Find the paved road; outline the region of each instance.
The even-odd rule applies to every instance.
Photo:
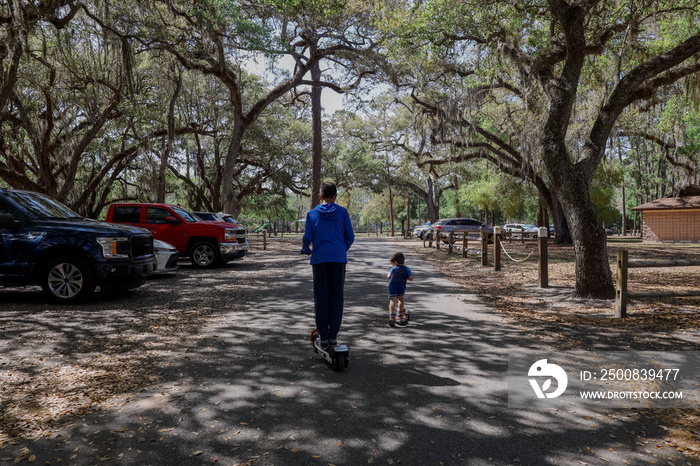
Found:
[[[65,428],[59,436],[30,445],[37,464],[86,464],[182,465],[251,463],[257,465],[357,465],[372,464],[435,465],[650,464],[687,464],[675,451],[644,440],[663,437],[663,430],[635,412],[535,411],[507,408],[507,356],[537,349],[523,330],[493,314],[479,300],[440,275],[429,265],[407,254],[407,263],[417,277],[407,287],[407,306],[412,312],[412,323],[406,328],[387,327],[386,273],[390,267],[388,258],[400,245],[375,238],[359,238],[351,251],[346,284],[346,313],[339,340],[351,348],[350,367],[344,373],[335,373],[313,352],[308,337],[313,327],[310,266],[304,257],[280,269],[280,283],[259,294],[255,303],[243,309],[235,305],[202,323],[199,334],[184,339],[161,369],[165,382],[145,391],[117,410],[95,413]]]

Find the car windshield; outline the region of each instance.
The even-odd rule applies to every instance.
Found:
[[[190,223],[199,221],[199,219],[195,215],[188,211],[177,206],[172,206],[172,210],[176,212],[179,215],[185,220]]]
[[[237,220],[232,217],[227,215],[223,217],[223,221],[227,222],[228,223],[238,223]]]
[[[216,215],[211,213],[202,212],[198,212],[194,214],[202,220],[209,221],[216,221],[217,219]]]
[[[31,215],[36,218],[69,219],[81,219],[84,218],[59,202],[49,197],[39,193],[15,191],[8,191],[4,194],[12,201],[26,210]]]

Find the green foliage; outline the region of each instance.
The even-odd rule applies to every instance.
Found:
[[[512,219],[527,222],[534,222],[537,216],[538,196],[533,187],[527,182],[502,174],[497,173],[481,165],[473,174],[471,181],[460,185],[459,192],[460,208],[464,214],[478,217],[480,212],[487,211],[496,213],[501,220]]]
[[[377,156],[372,145],[368,141],[376,128],[372,127],[372,121],[346,111],[336,113],[324,126],[324,152],[322,177],[333,180],[341,188],[353,189],[358,188],[366,188],[376,193],[382,191],[387,185],[381,182],[385,169],[385,162]]]
[[[350,11],[348,1],[344,0],[258,0],[263,5],[269,5],[275,8],[281,13],[291,17],[301,15],[312,17],[321,17],[326,19],[339,20]]]
[[[669,136],[679,144],[678,153],[680,156],[690,160],[696,164],[700,159],[697,154],[700,154],[700,112],[694,103],[688,101],[688,95],[682,96],[674,96],[664,105],[663,110],[659,124],[657,128],[661,133]]]
[[[239,220],[249,224],[265,220],[285,220],[283,221],[297,220],[297,211],[288,204],[288,200],[286,196],[282,194],[268,193],[262,193],[251,195],[246,197],[243,204],[243,210],[244,214],[241,215]]]
[[[218,209],[223,187],[233,185],[244,210],[257,217],[284,216],[288,190],[303,194],[308,189],[311,131],[302,100],[279,98],[246,126],[240,153],[236,155],[233,179],[223,181],[222,174],[236,124],[276,86],[279,76],[271,83],[246,71],[251,51],[279,56],[313,33],[321,44],[335,38],[343,46],[380,41],[387,55],[380,59],[371,53],[352,62],[359,70],[362,59],[381,65],[376,76],[394,84],[391,92],[372,98],[362,113],[340,112],[324,124],[324,178],[333,179],[347,192],[348,202],[363,206],[363,218],[388,221],[387,186],[400,193],[427,188],[429,179],[441,194],[442,215],[477,215],[484,210],[499,212],[499,216],[531,221],[537,210],[537,192],[525,181],[531,173],[542,174],[540,136],[550,98],[535,83],[534,74],[514,65],[508,47],[534,60],[543,59],[563,42],[562,27],[544,0],[486,2],[479,0],[376,1],[350,0],[228,0],[90,3],[59,30],[46,21],[27,28],[17,85],[11,90],[12,102],[0,110],[2,183],[59,194],[69,203],[78,202],[83,212],[97,212],[112,199],[154,199],[154,181],[165,142],[166,108],[174,88],[174,77],[182,71],[183,89],[176,105],[176,136],[167,179],[168,200]],[[607,94],[627,72],[646,59],[698,32],[697,5],[689,0],[666,0],[639,3],[604,0],[589,14],[586,40],[593,45],[605,28],[625,30],[587,58],[566,138],[572,162],[576,160]],[[630,205],[681,184],[700,163],[700,115],[688,98],[700,83],[697,75],[684,86],[670,86],[658,95],[654,108],[629,108],[624,127],[648,130],[670,147],[669,152],[637,136],[628,136],[624,162]],[[522,155],[523,173],[516,178],[494,174],[473,160],[431,164],[423,162],[473,154],[487,146],[499,137]],[[614,216],[615,190],[624,182],[604,169],[595,179],[590,194],[602,220]],[[199,72],[216,61],[219,42],[226,56],[219,74]],[[452,150],[437,139],[447,135],[472,146]],[[381,35],[366,34],[362,20],[371,13]],[[11,46],[13,30],[0,26],[0,39]],[[397,220],[406,221],[405,203],[396,203]],[[412,96],[440,108],[420,109]],[[103,121],[99,115],[113,100],[117,104]],[[456,178],[460,187],[458,194],[448,188]],[[494,137],[490,139],[475,131],[476,125]],[[3,73],[12,62],[6,53]],[[417,216],[418,205],[412,203],[412,218]],[[410,85],[414,96],[403,93]]]
[[[363,204],[360,214],[360,222],[366,224],[372,222],[385,222],[389,221],[390,214],[389,210],[388,193],[382,193],[380,194],[372,194],[368,202]]]
[[[608,165],[602,164],[598,169],[590,190],[590,194],[599,220],[606,225],[610,225],[620,219],[620,213],[615,204],[617,190],[624,180],[624,171],[619,167],[612,164]]]

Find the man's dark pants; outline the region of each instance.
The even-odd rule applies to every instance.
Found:
[[[316,322],[321,341],[336,340],[341,324],[342,320],[344,296],[344,286],[346,267],[346,263],[327,262],[312,265],[313,271],[315,312]]]

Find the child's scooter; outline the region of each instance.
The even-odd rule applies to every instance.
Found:
[[[407,326],[410,320],[410,313],[408,310],[404,310],[403,314],[398,313],[396,321],[399,326]]]
[[[317,329],[314,329],[310,338],[314,346],[314,351],[323,357],[333,368],[337,372],[341,372],[348,367],[348,362],[349,348],[345,345],[329,345],[327,349],[322,349],[320,342],[319,334]]]

